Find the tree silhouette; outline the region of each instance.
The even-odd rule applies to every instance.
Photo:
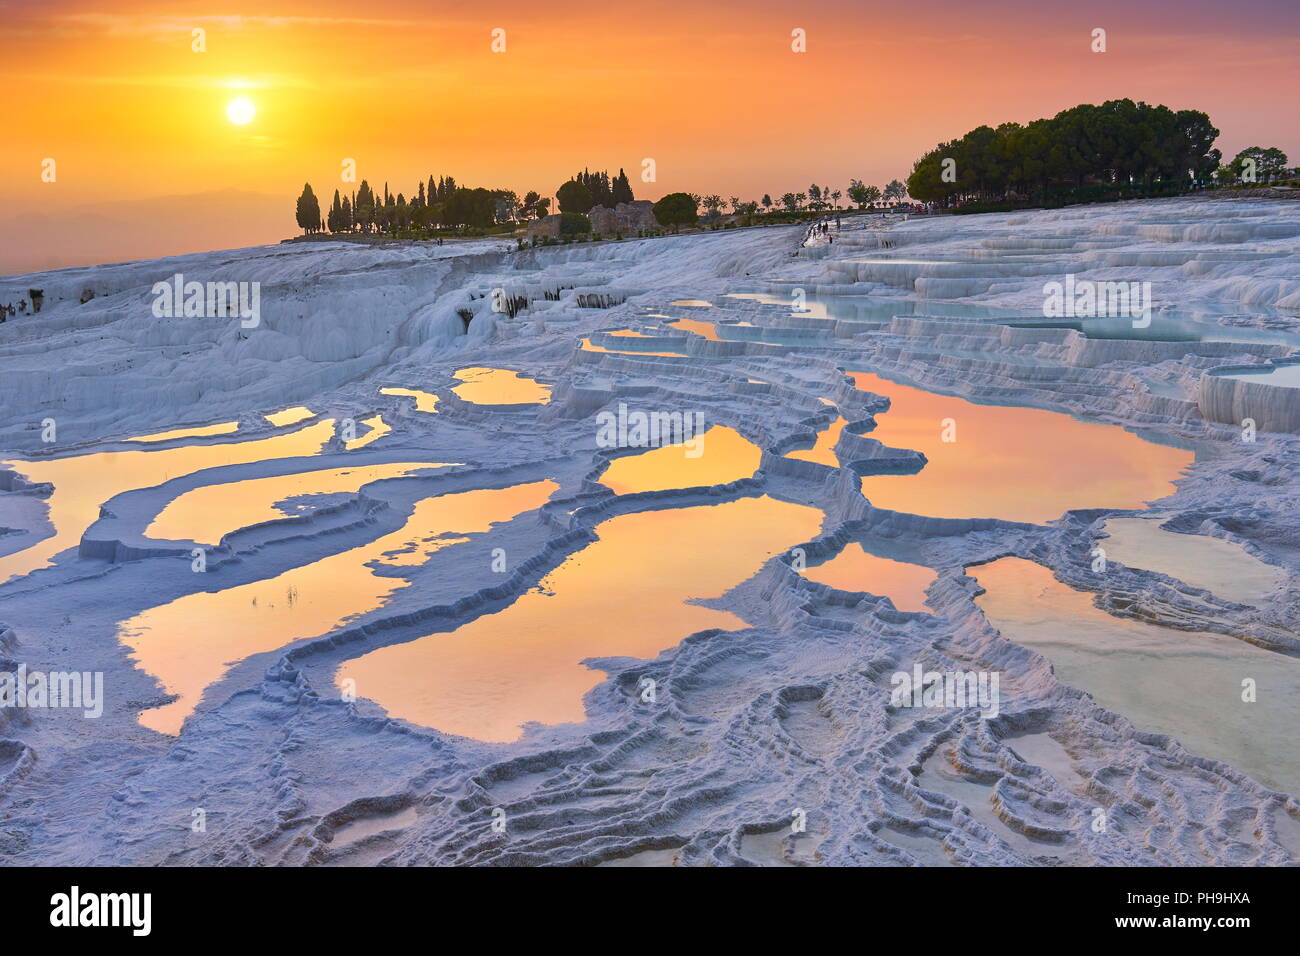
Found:
[[[688,194],[679,192],[667,194],[652,206],[656,220],[662,225],[672,227],[674,232],[678,232],[681,225],[690,225],[696,222],[698,217],[698,205],[696,199]]]
[[[297,201],[296,206],[296,220],[299,227],[303,229],[305,233],[310,234],[321,229],[321,217],[319,203],[309,183],[307,183]]]
[[[339,190],[335,189],[333,200],[327,218],[327,225],[328,229],[331,233],[335,233],[343,231],[345,227],[342,205]]]
[[[620,168],[618,177],[615,178],[612,185],[612,190],[613,198],[615,203],[630,203],[634,201],[634,195],[627,176],[622,168]]]
[[[585,214],[591,210],[595,204],[594,198],[589,188],[576,178],[561,185],[555,194],[561,212],[569,212]]]
[[[1132,191],[1168,193],[1190,189],[1194,178],[1204,178],[1218,166],[1222,156],[1212,145],[1218,133],[1205,113],[1192,110],[1173,111],[1167,107],[1124,99],[1108,101],[1100,105],[1082,104],[1028,124],[1004,123],[997,127],[979,126],[959,139],[942,143],[916,160],[905,191],[918,200],[946,204],[982,201],[1069,199],[1085,195],[1112,199]]]
[[[1228,175],[1236,179],[1241,179],[1247,166],[1245,161],[1254,160],[1254,182],[1270,182],[1286,172],[1288,156],[1277,147],[1264,148],[1253,146],[1240,151],[1226,167]]]

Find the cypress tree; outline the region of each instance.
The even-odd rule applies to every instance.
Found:
[[[296,220],[299,227],[303,229],[305,233],[311,233],[322,227],[319,204],[317,199],[309,183],[305,183],[303,192],[297,200],[296,209]]]
[[[331,233],[340,232],[344,226],[340,193],[336,187],[333,198],[333,201],[327,217],[328,228]]]
[[[624,170],[620,168],[619,175],[614,181],[612,192],[615,204],[622,203],[630,203],[634,201],[634,196],[627,176]]]

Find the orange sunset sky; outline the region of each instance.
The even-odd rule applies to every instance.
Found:
[[[355,158],[359,176],[410,194],[418,178],[451,174],[463,185],[537,190],[546,196],[580,167],[627,169],[639,199],[678,190],[754,199],[823,183],[842,190],[851,176],[878,184],[905,177],[918,154],[981,123],[1022,122],[1080,103],[1124,96],[1206,111],[1222,132],[1217,145],[1229,156],[1248,145],[1279,146],[1299,163],[1300,4],[1272,0],[1066,3],[1053,0],[906,4],[817,0],[774,2],[487,0],[476,3],[304,0],[0,2],[6,99],[0,167],[0,273],[276,241],[295,232],[292,202],[307,180],[326,203],[340,182],[341,161]],[[253,101],[257,116],[243,127],[226,120],[226,104],[238,95]],[[1090,52],[1090,31],[1107,29],[1107,53]],[[644,157],[657,161],[657,182],[639,182]],[[807,32],[807,53],[791,52],[791,29]],[[492,53],[492,29],[506,30],[506,52]],[[40,180],[45,158],[56,160],[56,182]],[[206,31],[206,53],[192,51],[193,29]]]

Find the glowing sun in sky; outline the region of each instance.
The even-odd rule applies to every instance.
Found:
[[[230,100],[226,108],[226,114],[229,121],[234,124],[242,126],[252,121],[256,112],[254,104],[248,98],[241,97]]]

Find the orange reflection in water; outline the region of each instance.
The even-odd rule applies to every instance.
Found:
[[[382,387],[379,391],[381,395],[404,397],[409,397],[415,399],[415,409],[420,412],[431,413],[436,413],[439,396],[423,390],[400,387]]]
[[[265,419],[273,425],[280,427],[296,423],[312,417],[314,413],[308,408],[304,406],[293,406],[274,413],[264,415]]]
[[[19,552],[0,558],[0,582],[50,565],[52,557],[79,544],[83,532],[98,519],[100,505],[118,494],[130,490],[155,486],[174,478],[215,467],[273,459],[317,455],[333,434],[334,420],[326,420],[290,434],[250,441],[147,450],[97,453],[42,461],[11,461],[2,463],[34,482],[51,482],[55,488],[48,500],[48,518],[56,532]]]
[[[345,449],[349,451],[360,449],[372,443],[392,431],[392,427],[383,421],[382,415],[375,415],[370,418],[361,420],[360,424],[365,425],[368,429],[366,433],[345,442]]]
[[[818,434],[814,446],[809,449],[788,452],[785,457],[818,463],[834,467],[838,467],[840,463],[834,449],[847,422],[843,417],[837,417],[836,421]]]
[[[483,405],[514,404],[547,404],[550,400],[551,388],[512,370],[481,367],[471,367],[458,370],[453,374],[462,384],[454,386],[452,391],[465,401]]]
[[[1042,566],[1020,558],[1006,558],[966,569],[985,591],[975,602],[1006,640],[1035,649],[1050,659],[1058,680],[1092,694],[1102,706],[1128,717],[1139,730],[1172,735],[1191,752],[1228,762],[1271,787],[1293,793],[1300,792],[1300,751],[1294,740],[1295,715],[1300,712],[1300,661],[1225,635],[1173,629],[1113,616],[1093,605],[1093,595],[1067,587]],[[1242,701],[1242,679],[1248,676],[1258,683],[1258,697],[1249,703]]]
[[[698,438],[701,453],[696,457],[689,457],[690,443],[671,445],[614,459],[600,478],[600,482],[618,494],[708,486],[727,483],[753,475],[761,462],[761,450],[733,429],[725,426],[715,425]]]
[[[850,542],[839,554],[829,561],[818,566],[806,568],[802,573],[810,580],[846,591],[863,591],[889,597],[899,611],[920,612],[925,610],[926,589],[937,577],[936,572],[928,567],[878,556],[866,551],[860,542]]]
[[[204,544],[216,544],[230,531],[281,518],[292,513],[277,507],[278,503],[298,496],[354,492],[367,483],[385,478],[401,476],[425,469],[445,467],[452,463],[407,463],[398,463],[317,470],[201,486],[176,497],[158,514],[144,532],[147,537],[162,540],[190,540]]]
[[[744,627],[744,622],[732,614],[687,603],[691,599],[716,597],[752,576],[770,556],[817,534],[823,518],[818,510],[762,497],[706,506],[617,516],[597,526],[598,541],[574,555],[506,610],[479,618],[450,633],[433,634],[410,643],[380,649],[342,665],[335,680],[354,679],[359,694],[377,702],[393,716],[449,733],[489,741],[517,741],[526,722],[555,724],[584,720],[583,696],[605,677],[581,662],[587,658],[609,656],[652,657],[699,629]]]
[[[118,638],[131,649],[133,660],[179,699],[165,706],[140,712],[139,723],[162,733],[176,734],[197,705],[204,690],[224,675],[231,665],[255,654],[275,650],[299,639],[326,634],[354,617],[376,609],[409,583],[404,577],[376,574],[376,569],[418,565],[443,548],[466,541],[466,534],[487,532],[491,526],[541,506],[559,486],[550,480],[499,489],[482,489],[421,500],[402,528],[365,545],[262,580],[215,592],[197,592],[143,612],[119,626]]]
[[[234,421],[203,426],[174,429],[166,431],[137,436],[126,439],[128,441],[145,443],[160,442],[182,438],[199,437],[208,437],[233,433],[238,429],[238,421]]]
[[[671,327],[696,334],[711,341],[723,341],[716,333],[715,323],[693,319],[683,318],[666,323]]]
[[[590,339],[584,337],[581,341],[581,350],[600,353],[641,356],[676,357],[687,357],[684,353],[668,352],[634,351],[627,351],[610,349],[593,344]]]
[[[861,491],[875,507],[927,516],[949,518],[990,518],[1037,523],[1054,519],[1070,508],[1136,508],[1174,491],[1172,481],[1195,459],[1191,451],[1151,443],[1117,426],[1082,422],[1066,414],[1012,406],[987,406],[894,383],[869,373],[851,373],[858,388],[891,398],[891,409],[876,416],[877,427],[867,435],[895,448],[918,450],[929,460],[918,474],[862,477]],[[945,419],[955,422],[956,441],[942,441]]]

